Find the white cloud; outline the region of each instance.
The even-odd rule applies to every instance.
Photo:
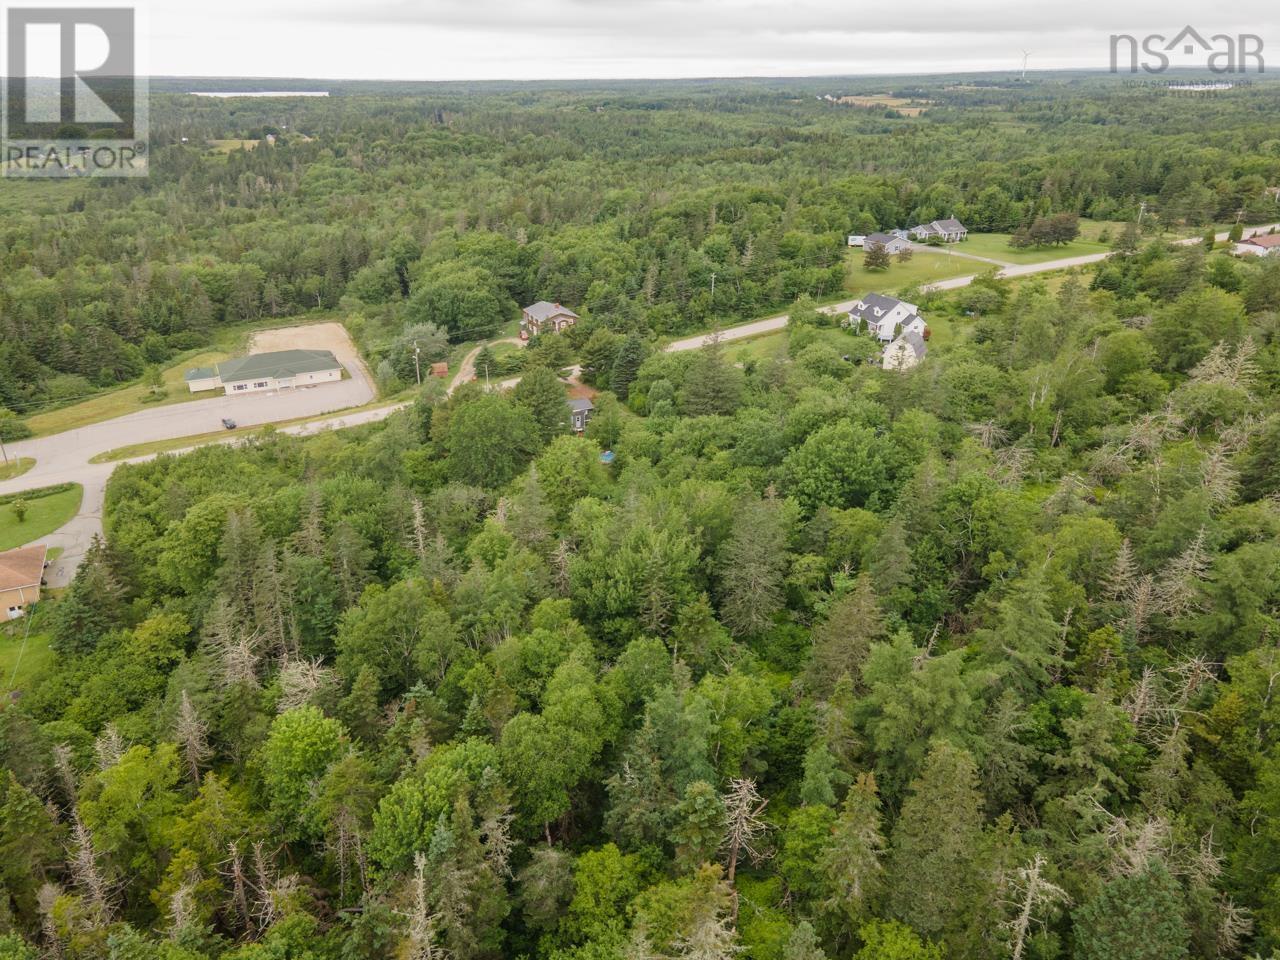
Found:
[[[150,0],[152,70],[158,74],[179,75],[397,79],[502,79],[909,73],[1019,69],[1024,48],[1032,51],[1031,68],[1106,68],[1111,33],[1175,33],[1187,22],[1207,33],[1256,33],[1268,40],[1280,15],[1267,8],[1238,8],[1218,15],[1186,0],[1083,1],[1063,4],[977,0],[914,0],[912,4],[779,0],[374,0],[344,4],[335,0],[233,0],[195,7],[189,0]]]

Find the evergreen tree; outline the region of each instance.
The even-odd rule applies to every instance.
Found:
[[[842,675],[859,678],[872,644],[881,641],[886,634],[883,616],[869,574],[864,572],[855,579],[852,586],[828,605],[826,618],[814,628],[811,658],[805,673],[806,683],[818,697],[828,695]]]
[[[646,355],[646,348],[643,340],[637,334],[630,334],[623,340],[616,353],[609,376],[610,387],[615,395],[622,400],[628,399],[630,388]]]
[[[712,861],[723,837],[725,828],[725,810],[720,797],[711,785],[703,781],[696,781],[688,786],[673,813],[672,840],[675,846],[677,868],[689,873],[701,865]]]
[[[1074,955],[1082,960],[1178,960],[1188,956],[1188,933],[1184,917],[1181,893],[1163,865],[1153,862],[1142,872],[1113,878],[1090,900],[1073,913],[1076,950]]]
[[[513,393],[516,403],[527,409],[532,416],[542,441],[546,443],[569,430],[569,411],[564,385],[555,371],[547,367],[536,367],[523,374]]]
[[[748,501],[737,513],[730,538],[724,549],[721,614],[723,621],[736,636],[759,634],[768,628],[784,603],[783,582],[787,567],[787,532],[781,504],[777,500]]]
[[[740,404],[743,385],[742,372],[726,361],[718,336],[712,336],[710,344],[698,352],[686,373],[684,386],[681,395],[681,411],[688,416],[731,415]]]
[[[874,777],[864,773],[848,792],[832,830],[830,840],[819,855],[818,866],[823,878],[826,895],[822,908],[852,930],[871,914],[883,886],[883,861],[885,842],[882,834],[880,804]]]
[[[969,753],[941,740],[932,747],[920,776],[912,784],[893,831],[887,874],[888,912],[927,937],[944,939],[957,946],[982,901],[983,868],[979,854],[983,847],[982,804],[974,762]]]
[[[56,652],[69,655],[82,655],[92,652],[107,634],[123,625],[122,587],[112,569],[112,558],[105,541],[95,535],[67,592],[57,606],[53,619],[50,645]]]

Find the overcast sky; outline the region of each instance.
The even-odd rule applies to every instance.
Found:
[[[855,2],[824,0],[336,0],[149,0],[150,68],[155,75],[410,79],[524,79],[813,75],[1018,70],[1027,49],[1031,68],[1107,68],[1111,33],[1174,35],[1189,23],[1205,35],[1252,33],[1274,42],[1280,70],[1280,3],[1233,4],[1226,8],[1183,0],[1020,0],[930,0]]]

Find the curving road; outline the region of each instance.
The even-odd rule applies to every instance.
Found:
[[[50,586],[67,585],[93,536],[102,532],[102,513],[106,482],[117,463],[90,464],[92,456],[133,444],[191,436],[217,429],[222,416],[234,419],[242,426],[255,426],[318,415],[367,404],[376,394],[361,363],[348,364],[351,380],[294,391],[194,401],[134,414],[51,436],[6,445],[13,457],[34,456],[36,465],[20,477],[0,483],[0,495],[73,481],[84,486],[84,496],[78,516],[56,532],[39,540],[64,551],[48,573]],[[664,348],[668,353],[703,348],[716,336],[724,343],[784,329],[790,317],[782,314],[717,331],[673,341]],[[409,405],[402,403],[354,411],[284,428],[280,431],[297,436],[377,422]],[[1110,253],[1097,253],[1031,264],[1005,265],[996,275],[1001,278],[1013,278],[1092,264],[1104,260]],[[483,345],[466,354],[450,384],[449,393],[475,376],[474,361]],[[962,288],[976,281],[978,274],[937,281],[922,288],[927,292]],[[822,308],[833,314],[851,309],[853,299]],[[1280,228],[1280,223],[1247,228],[1246,235]],[[519,376],[493,385],[501,390],[515,385]],[[1200,237],[1175,242],[1185,246],[1202,242]],[[523,343],[514,337],[493,342]],[[147,456],[125,461],[132,463],[153,459]],[[1228,240],[1228,232],[1217,234],[1218,241]]]
[[[102,533],[102,513],[106,482],[116,464],[91,464],[92,457],[126,446],[190,436],[220,429],[223,417],[235,420],[241,426],[253,426],[324,414],[368,403],[376,394],[362,363],[347,363],[350,379],[314,387],[203,399],[146,410],[58,434],[6,444],[10,457],[34,457],[35,465],[20,477],[0,482],[0,495],[45,487],[66,482],[80,483],[85,490],[78,515],[56,532],[38,540],[64,551],[47,573],[50,586],[66,586],[94,535]]]

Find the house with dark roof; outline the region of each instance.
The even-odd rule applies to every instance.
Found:
[[[910,247],[910,241],[904,236],[900,236],[893,233],[878,232],[865,236],[862,245],[864,249],[880,248],[889,254],[896,254]]]
[[[41,544],[21,548],[0,553],[0,620],[11,620],[23,616],[27,607],[39,600],[46,562],[47,547]]]
[[[923,360],[927,353],[927,345],[922,335],[914,331],[908,331],[885,347],[882,354],[882,366],[884,370],[903,371],[913,368]]]
[[[926,338],[928,329],[916,306],[889,296],[870,292],[856,301],[841,325],[856,332],[866,333],[885,343],[893,341],[905,332],[914,332]]]
[[[572,397],[567,400],[570,412],[570,426],[574,432],[580,434],[584,432],[594,411],[594,405],[590,397]]]
[[[915,226],[909,231],[911,236],[918,241],[925,242],[936,240],[947,243],[958,242],[967,238],[967,229],[961,222],[954,218],[949,218],[942,220],[937,220]]]
[[[539,301],[522,309],[520,338],[525,340],[545,332],[560,332],[575,324],[580,319],[578,315],[560,304],[546,301]]]
[[[304,387],[340,380],[344,371],[342,366],[331,351],[296,349],[258,354],[223,361],[211,367],[193,369],[186,372],[184,379],[192,393],[222,388],[227,395]]]

